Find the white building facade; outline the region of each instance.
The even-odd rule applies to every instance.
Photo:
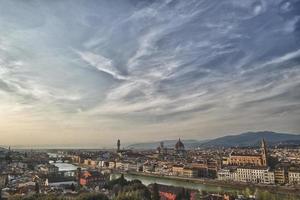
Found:
[[[271,184],[275,184],[275,179],[274,172],[269,170],[269,168],[251,167],[239,167],[235,170],[223,169],[218,171],[218,178],[219,180],[228,181],[246,182],[253,183]]]

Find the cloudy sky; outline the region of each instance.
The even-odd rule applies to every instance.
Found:
[[[164,0],[50,0],[0,0],[0,144],[5,145],[54,145],[107,146],[113,145],[118,137],[124,142],[134,142],[178,138],[198,140],[247,131],[268,130],[283,132],[300,133],[300,2],[296,0]]]

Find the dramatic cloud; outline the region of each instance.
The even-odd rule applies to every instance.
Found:
[[[126,142],[180,137],[201,139],[215,137],[225,134],[251,130],[270,130],[286,132],[300,132],[299,120],[300,109],[300,3],[295,0],[238,0],[220,1],[216,0],[192,1],[168,0],[164,1],[132,0],[102,1],[65,0],[59,1],[11,1],[0,1],[0,139],[2,144],[36,145],[59,144],[101,146],[108,146],[118,138]]]

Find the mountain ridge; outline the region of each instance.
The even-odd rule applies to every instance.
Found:
[[[298,134],[284,133],[279,133],[271,131],[260,131],[256,132],[247,132],[235,135],[229,135],[213,139],[205,143],[200,145],[200,147],[233,147],[235,146],[240,147],[253,146],[257,146],[259,145],[261,140],[265,139],[268,144],[271,145],[277,145],[284,142],[291,140],[292,141],[299,140],[299,145],[300,143],[300,135]]]
[[[200,147],[202,148],[213,147],[236,147],[259,146],[262,139],[265,139],[268,145],[273,145],[284,144],[288,145],[291,144],[295,145],[300,144],[300,134],[292,133],[281,133],[270,131],[249,131],[244,133],[228,135],[208,140],[200,140],[192,139],[182,140],[187,150],[188,149]],[[136,143],[128,145],[127,148],[134,149],[156,149],[159,145],[161,141],[153,141],[155,142],[150,142]],[[165,147],[172,148],[176,144],[177,140],[163,140]]]

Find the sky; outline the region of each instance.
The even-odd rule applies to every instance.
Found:
[[[42,146],[46,145],[69,146],[107,147],[115,144],[118,137],[124,143],[183,138],[200,140],[249,131],[267,130],[290,133],[300,133],[300,2],[295,0],[131,0],[0,0],[0,145]]]

